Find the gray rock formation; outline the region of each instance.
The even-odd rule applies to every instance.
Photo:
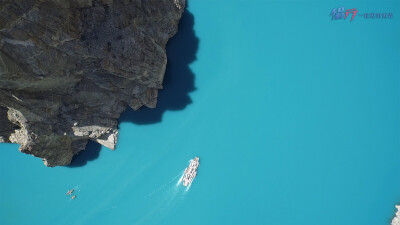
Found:
[[[20,143],[20,151],[42,158],[46,166],[68,165],[74,155],[85,149],[88,140],[93,140],[111,149],[116,145],[118,133],[118,118],[128,105],[135,110],[144,105],[151,108],[156,106],[158,89],[162,89],[162,83],[167,61],[165,46],[167,42],[177,31],[178,23],[185,6],[185,0],[0,0],[0,142]]]
[[[398,205],[396,206],[397,210],[397,211],[394,218],[393,219],[391,223],[391,225],[400,225],[400,205]]]

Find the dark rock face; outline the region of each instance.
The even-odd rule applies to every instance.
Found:
[[[162,88],[162,83],[167,61],[165,46],[167,42],[177,31],[178,23],[185,6],[184,0],[18,0],[0,0],[0,142],[9,142],[21,144],[19,151],[42,158],[46,166],[68,165],[75,154],[84,150],[89,139],[97,142],[111,149],[116,146],[118,131],[118,118],[127,106],[137,109],[144,105],[151,108],[156,107],[158,90]]]

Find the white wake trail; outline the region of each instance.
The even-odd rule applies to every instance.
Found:
[[[186,187],[185,192],[188,192],[192,184],[191,182],[189,185],[189,186]]]
[[[173,182],[180,176],[182,177],[178,180],[178,181],[175,186],[180,186],[178,185],[182,182],[183,176],[184,175],[180,175],[184,172],[181,172],[174,177],[168,182],[163,184],[162,185],[155,189],[151,192],[145,195],[144,198],[146,198],[155,194],[156,193],[157,193],[163,190]]]
[[[182,175],[176,184],[176,186],[179,186],[181,183],[183,179],[183,175],[184,177],[183,173]]]

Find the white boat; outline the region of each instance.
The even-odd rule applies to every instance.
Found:
[[[197,169],[199,165],[199,158],[197,157],[193,158],[195,159],[190,160],[190,162],[189,166],[185,169],[183,177],[183,185],[186,186],[190,185],[193,181],[195,177],[197,174]]]

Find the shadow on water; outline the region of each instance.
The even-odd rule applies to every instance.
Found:
[[[195,90],[194,79],[194,75],[188,65],[196,60],[196,53],[199,45],[199,41],[194,32],[194,17],[186,8],[180,20],[177,34],[168,41],[166,49],[168,61],[164,78],[163,85],[164,89],[160,90],[158,96],[157,107],[153,109],[143,107],[136,111],[129,108],[120,116],[120,122],[130,122],[141,125],[161,122],[163,114],[168,110],[172,111],[183,110],[188,105],[192,103],[189,93]]]
[[[88,161],[91,161],[97,159],[99,156],[101,148],[101,145],[96,142],[92,141],[89,140],[85,150],[80,152],[79,154],[74,156],[72,159],[71,164],[66,167],[80,167],[86,165]]]
[[[168,61],[164,78],[163,85],[164,89],[159,91],[157,107],[153,109],[143,107],[136,111],[129,108],[121,115],[120,122],[130,122],[141,125],[157,123],[161,122],[164,112],[171,110],[173,111],[182,110],[188,105],[192,103],[189,93],[195,90],[194,79],[194,75],[188,65],[196,60],[196,53],[198,49],[199,41],[194,32],[194,17],[186,8],[180,20],[178,28],[178,33],[168,41],[166,48]],[[71,164],[67,167],[78,167],[86,165],[88,161],[91,161],[99,157],[101,145],[90,140],[85,150],[81,152],[73,158]]]

